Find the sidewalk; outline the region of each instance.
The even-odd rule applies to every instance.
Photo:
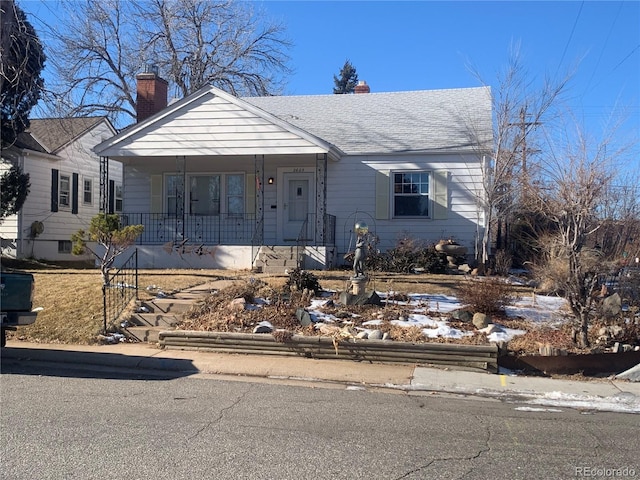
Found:
[[[28,360],[109,367],[152,370],[186,374],[212,374],[239,377],[276,379],[341,384],[347,387],[371,387],[386,388],[409,392],[439,392],[517,400],[536,405],[561,406],[586,409],[640,413],[640,383],[619,380],[599,379],[581,381],[477,372],[399,364],[368,363],[343,360],[325,360],[305,358],[295,356],[231,354],[198,351],[162,350],[148,344],[122,344],[89,346],[36,344],[10,340],[2,351],[2,359]]]

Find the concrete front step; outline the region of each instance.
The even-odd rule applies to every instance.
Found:
[[[170,328],[175,326],[182,320],[182,316],[180,315],[157,313],[133,313],[128,322],[137,326],[156,327]]]
[[[190,308],[193,303],[194,298],[200,298],[200,296],[195,296],[192,298],[155,298],[151,300],[144,301],[140,301],[140,306],[145,308],[149,311],[144,313],[172,313],[177,314],[186,312]]]
[[[147,343],[159,343],[159,333],[162,331],[172,330],[170,328],[166,328],[142,326],[133,326],[125,328],[123,333],[131,340],[136,342]]]

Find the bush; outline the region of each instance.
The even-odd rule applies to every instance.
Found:
[[[296,290],[301,292],[305,290],[312,291],[317,295],[322,291],[322,289],[316,276],[311,272],[298,268],[289,271],[289,277],[286,284],[290,290]]]
[[[395,247],[383,253],[379,252],[376,247],[377,241],[369,243],[369,247],[365,264],[367,270],[374,271],[383,271],[397,273],[411,273],[417,268],[423,268],[426,273],[445,273],[447,263],[445,255],[435,251],[435,246],[414,238],[404,231],[399,236]],[[347,261],[352,257],[344,256]]]
[[[458,297],[462,303],[472,308],[474,312],[478,312],[486,314],[493,314],[503,312],[505,306],[513,302],[514,296],[514,291],[512,286],[500,278],[483,277],[479,278],[466,280],[461,283],[459,288]]]

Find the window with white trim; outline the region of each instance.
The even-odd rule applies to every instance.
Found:
[[[66,174],[59,174],[58,191],[58,204],[60,208],[70,208],[71,190],[71,176]]]
[[[93,180],[90,178],[83,178],[83,204],[87,205],[91,205],[93,202]]]
[[[241,174],[233,174],[231,175],[226,175],[226,183],[227,213],[234,215],[242,215],[244,212],[245,198],[244,191],[244,176]]]
[[[114,208],[115,212],[120,212],[120,214],[123,210],[123,194],[122,185],[120,184],[116,184],[114,189],[115,203]]]
[[[393,217],[405,217],[428,218],[431,216],[430,207],[430,173],[426,171],[409,171],[405,172],[393,172]]]

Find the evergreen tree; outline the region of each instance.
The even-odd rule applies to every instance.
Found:
[[[44,66],[45,58],[43,47],[32,26],[27,20],[23,11],[15,4],[14,0],[0,0],[0,13],[2,26],[0,46],[1,65],[0,70],[0,80],[1,144],[2,148],[12,145],[19,134],[29,126],[29,115],[32,108],[38,101],[44,85],[41,73]]]
[[[333,90],[333,94],[343,94],[354,93],[358,80],[358,76],[355,68],[348,59],[347,59],[338,76],[334,75],[334,80],[335,86]]]
[[[0,177],[0,224],[7,217],[16,213],[21,209],[29,192],[30,185],[29,178],[29,174],[24,174],[19,167],[14,165]]]

